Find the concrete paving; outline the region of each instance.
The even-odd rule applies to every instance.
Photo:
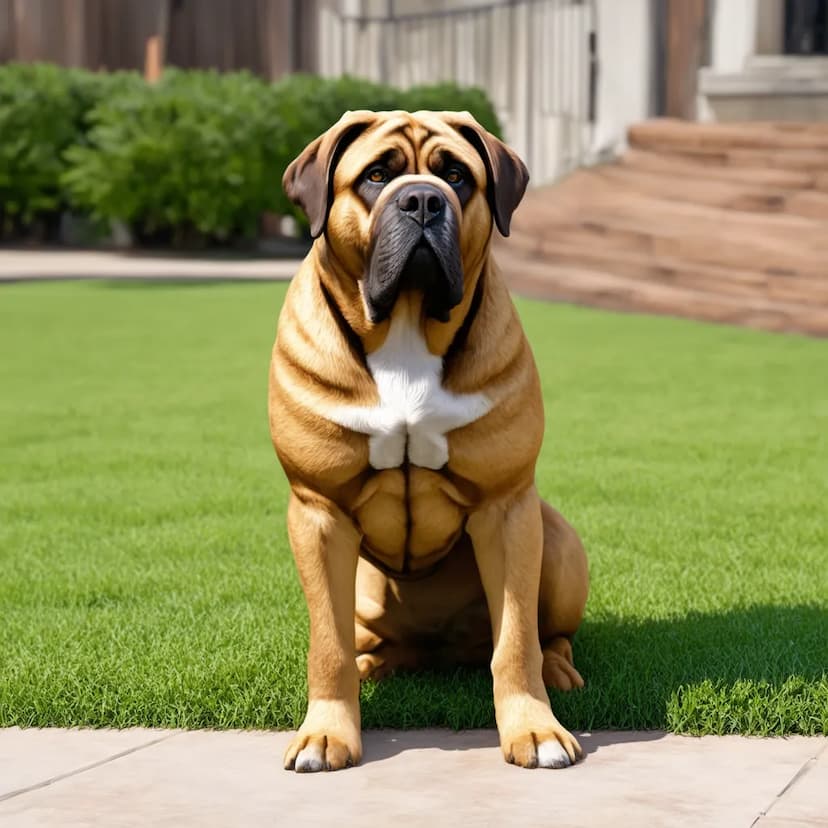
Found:
[[[656,732],[602,732],[577,734],[588,756],[580,765],[562,770],[525,770],[503,763],[494,731],[370,731],[365,734],[365,758],[362,766],[334,773],[298,774],[281,769],[281,755],[290,733],[141,730],[0,730],[0,826],[128,826],[423,825],[607,826],[776,826],[828,826],[828,738],[757,739],[738,737],[682,737]]]
[[[147,254],[100,251],[51,250],[0,250],[0,282],[32,280],[85,279],[140,279],[145,280],[164,279],[199,280],[288,280],[296,273],[300,259],[213,257],[159,256]]]

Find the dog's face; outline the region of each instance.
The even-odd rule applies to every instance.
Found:
[[[401,290],[422,290],[426,316],[443,322],[472,288],[486,255],[494,223],[507,236],[511,216],[523,195],[529,177],[524,165],[510,149],[480,126],[468,113],[398,112],[377,113],[362,111],[349,113],[313,143],[287,168],[283,182],[287,195],[307,213],[314,238],[324,234],[328,245],[347,273],[359,283],[368,317],[375,324],[388,318]]]

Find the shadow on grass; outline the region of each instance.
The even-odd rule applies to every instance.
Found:
[[[553,693],[553,704],[571,726],[582,728],[662,728],[681,733],[742,733],[760,735],[826,732],[828,720],[828,614],[824,605],[777,606],[756,605],[718,613],[693,612],[680,617],[639,622],[613,617],[587,621],[575,642],[575,658],[588,684],[584,691],[571,694]]]
[[[586,681],[585,689],[568,693],[551,691],[553,711],[569,730],[670,731],[689,734],[734,733],[759,735],[810,734],[828,732],[828,612],[823,606],[797,606],[753,606],[720,613],[692,613],[675,618],[637,622],[615,617],[588,619],[574,640],[575,661]],[[363,686],[362,705],[364,727],[444,727],[452,730],[495,727],[491,680],[486,668],[406,674]],[[388,755],[410,746],[399,742],[378,743],[379,755]],[[481,737],[485,744],[470,743],[467,747],[497,745],[494,733]],[[658,732],[629,735],[632,740],[659,738]],[[592,738],[583,745],[589,751],[601,748],[601,740]],[[606,735],[614,742],[625,740],[624,734]],[[453,749],[465,749],[459,741]]]

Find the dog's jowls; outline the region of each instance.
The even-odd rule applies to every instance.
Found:
[[[537,492],[533,478],[543,435],[544,413],[538,373],[518,317],[489,251],[493,229],[508,235],[511,216],[525,190],[529,175],[516,155],[466,113],[351,112],[305,149],[284,174],[285,191],[307,214],[315,243],[290,287],[280,317],[270,373],[269,412],[273,442],[291,487],[287,528],[310,614],[307,716],[285,755],[285,767],[299,771],[336,770],[361,761],[359,679],[422,666],[491,663],[500,746],[507,761],[526,767],[565,767],[578,759],[580,747],[551,711],[546,686],[568,689],[584,684],[573,663],[570,639],[581,622],[588,589],[587,559],[575,531]]]

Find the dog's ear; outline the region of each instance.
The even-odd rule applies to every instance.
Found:
[[[469,112],[447,113],[449,121],[476,150],[483,160],[487,175],[487,197],[497,226],[503,236],[509,236],[511,217],[524,195],[529,179],[529,173],[525,165],[515,152],[479,124]]]
[[[346,149],[375,119],[374,113],[367,111],[346,112],[340,120],[321,136],[310,143],[300,155],[292,161],[285,171],[282,181],[283,188],[291,201],[302,209],[308,218],[312,237],[317,238],[324,231],[333,198],[333,179],[337,163]]]

